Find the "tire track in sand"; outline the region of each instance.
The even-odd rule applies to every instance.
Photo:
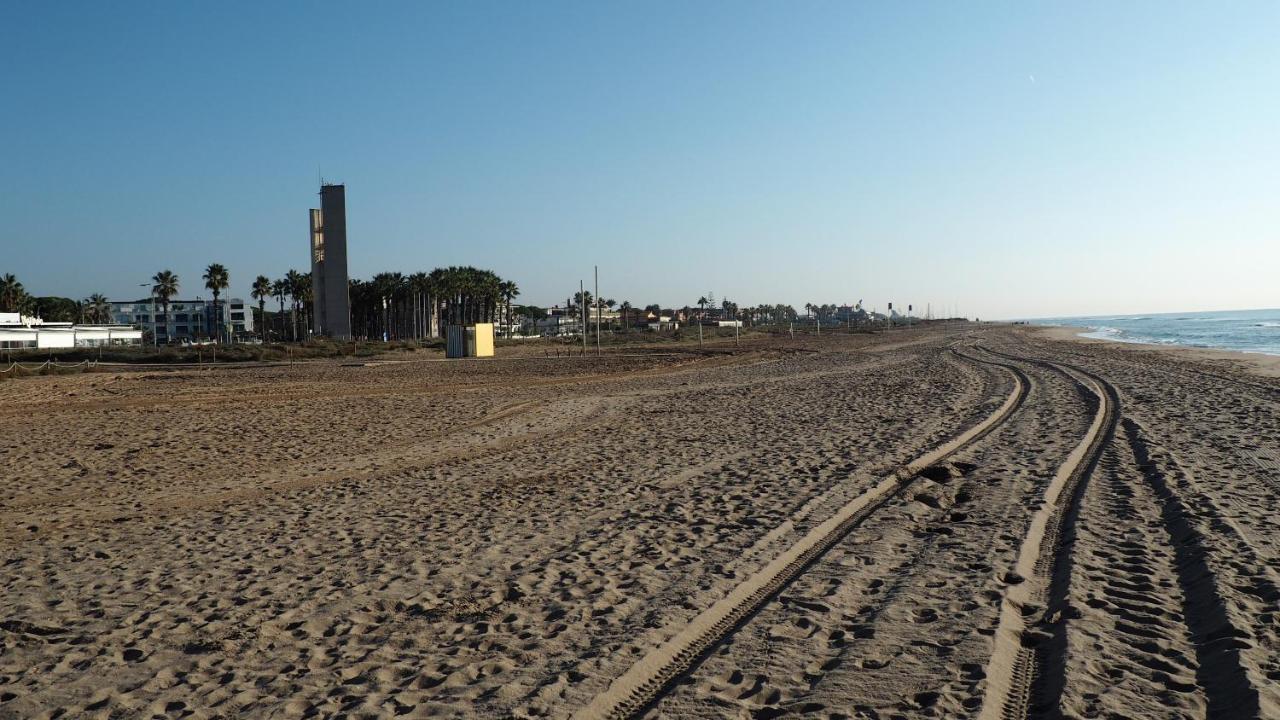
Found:
[[[1087,431],[1052,478],[1024,536],[1014,567],[1004,575],[1006,590],[986,672],[988,683],[978,720],[1000,720],[1029,717],[1036,708],[1034,691],[1045,683],[1044,670],[1051,653],[1060,655],[1065,643],[1061,607],[1051,613],[1046,611],[1054,598],[1065,598],[1070,546],[1063,543],[1063,534],[1078,502],[1083,480],[1091,473],[1114,434],[1119,421],[1119,402],[1114,390],[1099,378],[1067,365],[1029,358],[1020,358],[981,347],[985,352],[1013,361],[1037,365],[1064,375],[1096,398],[1095,415]],[[1042,618],[1036,623],[1028,622],[1038,615]]]
[[[897,470],[874,487],[857,496],[758,571],[694,618],[664,643],[641,658],[573,717],[582,720],[630,717],[651,705],[676,679],[696,665],[701,658],[867,516],[906,488],[920,472],[985,436],[1006,419],[1022,404],[1031,385],[1020,369],[1008,364],[955,353],[970,361],[1000,366],[1008,371],[1014,379],[1014,388],[997,410],[974,426]]]
[[[1066,681],[1066,625],[1078,612],[1069,606],[1073,543],[1062,540],[1074,524],[1085,483],[1098,465],[1109,443],[1119,434],[1122,417],[1118,390],[1101,377],[1075,365],[1018,357],[982,348],[993,355],[1046,367],[1072,380],[1098,400],[1092,426],[1053,479],[1024,539],[1005,597],[987,674],[988,686],[979,720],[1010,720],[1050,715],[1059,710]],[[1241,632],[1231,624],[1197,531],[1186,520],[1194,515],[1172,489],[1150,457],[1136,425],[1125,420],[1125,436],[1141,472],[1159,504],[1161,522],[1176,555],[1175,574],[1181,590],[1183,621],[1194,643],[1198,683],[1208,702],[1208,717],[1256,717],[1259,703],[1258,692],[1240,661]]]

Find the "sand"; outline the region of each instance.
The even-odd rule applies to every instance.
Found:
[[[1280,494],[1280,387],[1264,361],[1076,340],[1069,332],[993,327],[751,341],[737,347],[550,359],[529,348],[506,360],[129,371],[17,380],[0,384],[0,703],[0,717],[775,717],[1280,717],[1280,545],[1273,516]]]

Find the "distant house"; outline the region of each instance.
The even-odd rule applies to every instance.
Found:
[[[546,316],[536,319],[534,323],[537,333],[544,336],[559,336],[576,335],[581,332],[581,318],[579,310],[573,306],[551,306],[546,309]]]
[[[672,314],[661,314],[650,312],[646,312],[643,319],[643,325],[648,329],[654,331],[666,331],[679,329],[680,325],[680,321],[673,319]]]
[[[833,315],[833,319],[843,324],[865,322],[870,320],[872,316],[859,306],[842,305],[837,307]]]
[[[230,327],[234,335],[241,336],[254,333],[253,313],[243,300],[236,298],[219,301],[216,307],[212,301],[196,300],[173,300],[169,302],[167,319],[164,312],[164,304],[153,298],[129,302],[111,302],[113,322],[123,325],[130,325],[151,333],[161,345],[171,340],[187,340],[219,336],[219,326]]]
[[[69,323],[46,323],[41,318],[25,316],[15,313],[0,313],[0,349],[29,349],[91,347],[110,345],[141,344],[143,331],[131,327],[119,325],[85,325]]]

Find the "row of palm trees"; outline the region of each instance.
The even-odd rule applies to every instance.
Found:
[[[367,338],[403,339],[442,336],[444,325],[504,321],[509,328],[512,321],[512,301],[520,294],[517,284],[490,271],[468,266],[453,266],[407,275],[397,272],[378,273],[368,281],[354,279],[348,284],[353,336]],[[314,294],[312,275],[291,269],[282,277],[274,280],[259,274],[252,283],[250,296],[258,303],[259,328],[263,338],[267,339],[266,303],[273,298],[278,302],[278,338],[296,340],[307,337]],[[178,292],[179,278],[172,271],[164,270],[153,276],[152,294],[160,304],[167,324],[169,303]],[[229,285],[229,273],[223,265],[214,263],[208,266],[202,278],[213,295],[215,307],[219,306],[221,294]],[[286,302],[290,311],[286,316]]]
[[[452,266],[407,275],[397,272],[376,273],[368,282],[353,278],[349,286],[352,332],[357,337],[393,340],[442,336],[446,325],[504,321],[507,328],[512,324],[512,302],[520,293],[516,282],[503,279],[491,271],[468,266]]]
[[[229,272],[225,266],[219,263],[208,264],[202,277],[204,287],[210,291],[213,297],[215,315],[218,319],[218,332],[220,338],[226,330],[229,337],[229,330],[221,320],[221,295],[229,286]],[[170,270],[166,269],[156,273],[152,278],[151,296],[162,305],[164,325],[167,329],[169,322],[169,306],[173,297],[177,295],[180,287],[180,277]]]
[[[291,269],[284,277],[273,281],[264,275],[258,275],[252,286],[251,295],[259,304],[259,328],[263,339],[267,337],[265,306],[267,299],[278,298],[280,305],[279,317],[283,319],[286,298],[290,300],[292,311],[289,335],[294,340],[300,337],[299,320],[306,321],[306,308],[310,306],[312,290],[311,276]],[[178,294],[181,279],[170,270],[162,270],[152,277],[151,294],[161,306],[166,327],[168,323],[170,301]],[[202,277],[204,287],[212,293],[215,310],[221,326],[221,295],[230,285],[229,270],[218,262],[208,265]],[[285,335],[285,328],[280,327],[280,337]],[[219,327],[219,333],[223,332],[227,328]]]

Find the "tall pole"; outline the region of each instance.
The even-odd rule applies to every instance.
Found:
[[[596,315],[596,336],[597,356],[599,356],[601,351],[601,308],[598,281],[598,265],[594,266],[594,276]]]

